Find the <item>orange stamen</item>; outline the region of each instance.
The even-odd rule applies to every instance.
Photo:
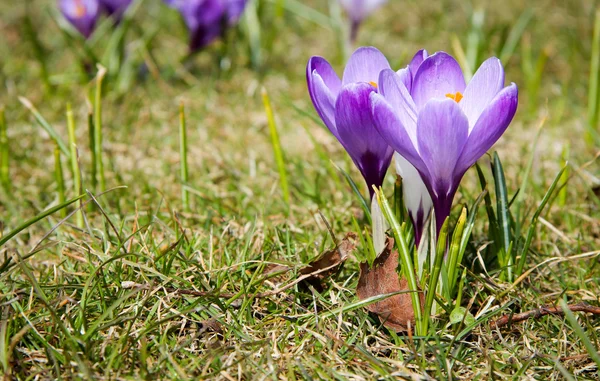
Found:
[[[80,18],[84,16],[85,16],[86,10],[86,8],[84,4],[83,4],[81,0],[76,0],[75,9],[75,17]]]
[[[368,83],[377,89],[378,88],[378,84],[374,82],[371,81]]]
[[[453,100],[457,103],[459,103],[463,98],[463,94],[459,92],[454,93],[456,94],[449,93],[445,95],[447,97]]]

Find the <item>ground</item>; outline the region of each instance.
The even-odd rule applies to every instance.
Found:
[[[310,260],[333,245],[321,213],[339,239],[356,229],[351,219],[362,221],[363,212],[355,194],[333,164],[343,167],[360,186],[362,180],[341,146],[319,121],[306,90],[305,65],[311,55],[325,56],[341,73],[345,48],[340,40],[338,7],[319,1],[257,1],[259,26],[248,15],[227,38],[186,61],[186,33],[176,13],[158,3],[146,0],[135,15],[124,46],[135,64],[128,82],[111,71],[105,79],[102,103],[103,151],[107,194],[92,183],[88,120],[96,92],[95,65],[88,65],[89,77],[78,66],[79,45],[70,45],[57,27],[54,1],[36,0],[19,5],[0,4],[0,54],[2,58],[0,103],[5,109],[9,149],[9,183],[0,187],[0,232],[5,235],[27,220],[60,203],[55,164],[56,144],[18,97],[26,97],[66,143],[68,103],[73,108],[83,188],[97,197],[83,208],[86,220],[81,225],[74,214],[64,221],[60,211],[32,224],[0,247],[0,369],[6,379],[397,379],[598,379],[599,316],[575,311],[575,321],[562,315],[537,317],[496,329],[492,323],[498,316],[566,303],[600,304],[600,218],[598,140],[588,125],[588,110],[594,17],[598,3],[590,0],[518,2],[392,1],[361,27],[358,44],[377,46],[398,69],[420,48],[449,51],[464,62],[479,62],[492,55],[501,56],[508,81],[517,83],[521,94],[516,119],[495,146],[504,167],[509,198],[516,196],[511,212],[528,230],[534,213],[562,166],[569,165],[539,220],[525,267],[526,275],[514,285],[501,279],[497,268],[482,268],[477,259],[489,243],[488,215],[481,207],[463,265],[468,271],[460,303],[478,319],[476,325],[449,324],[447,313],[437,316],[430,334],[424,337],[394,333],[361,306],[355,294],[360,263],[353,257],[320,287],[293,282]],[[290,188],[289,202],[284,198],[261,93],[267,91],[273,108]],[[455,221],[463,204],[471,205],[481,191],[476,170],[470,169],[461,185],[452,217]],[[180,177],[179,104],[186,112],[189,179],[184,183]],[[60,153],[67,199],[76,196],[69,157]],[[93,50],[100,58],[110,38],[111,25],[103,24]],[[479,160],[485,175],[491,183],[490,157]],[[269,272],[273,264],[290,266],[291,272]],[[395,177],[389,172],[384,191],[391,194]],[[182,187],[189,192],[189,208],[182,202]],[[42,60],[50,76],[45,87]],[[35,40],[44,51],[36,53]]]

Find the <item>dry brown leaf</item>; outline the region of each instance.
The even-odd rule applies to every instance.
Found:
[[[371,268],[366,262],[360,264],[360,275],[357,288],[357,294],[360,300],[364,300],[375,296],[402,291],[408,291],[408,283],[406,279],[400,279],[397,272],[399,254],[394,248],[394,239],[388,238],[384,250],[375,261]],[[408,321],[414,327],[415,320],[410,293],[402,293],[371,304],[366,307],[369,311],[377,314],[380,320],[385,326],[398,332],[404,332],[408,330]],[[422,301],[424,301],[423,295],[421,294]]]
[[[199,324],[198,331],[199,335],[201,335],[207,332],[212,332],[221,334],[223,332],[222,327],[222,325],[215,319],[209,319],[207,320],[201,321]]]
[[[305,275],[319,272],[316,274],[308,278],[306,281],[319,283],[339,270],[341,265],[356,248],[357,236],[354,232],[350,232],[339,242],[338,246],[325,252],[310,262],[308,266],[300,270],[301,275]],[[320,272],[318,271],[329,268],[327,271]]]

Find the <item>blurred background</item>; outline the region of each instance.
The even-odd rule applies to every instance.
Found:
[[[38,127],[30,111],[18,99],[25,96],[62,136],[66,136],[65,109],[70,102],[76,115],[78,141],[87,141],[86,121],[93,95],[98,62],[107,68],[103,109],[107,175],[112,185],[126,183],[140,199],[148,198],[148,186],[176,195],[178,154],[177,107],[183,101],[188,112],[191,169],[200,173],[192,185],[205,191],[225,179],[241,179],[248,192],[257,193],[275,181],[260,90],[264,86],[271,96],[279,123],[281,139],[292,171],[307,173],[313,184],[293,183],[299,193],[310,194],[309,204],[323,206],[325,200],[340,196],[338,184],[322,180],[332,172],[323,167],[314,143],[341,160],[349,161],[328,131],[317,121],[306,90],[305,65],[311,55],[325,56],[341,74],[344,61],[354,48],[348,41],[349,21],[337,1],[253,0],[248,3],[239,24],[199,52],[189,56],[187,30],[179,13],[158,0],[136,2],[120,24],[101,17],[92,36],[87,41],[68,26],[54,1],[39,0],[0,3],[0,84],[0,104],[5,106],[10,146],[10,178],[22,197],[38,202],[40,186],[43,203],[53,200],[52,149],[48,135]],[[489,2],[392,0],[375,11],[361,26],[356,45],[373,45],[380,49],[396,69],[404,66],[418,49],[449,51],[459,60],[468,78],[488,56],[499,56],[505,65],[507,81],[516,82],[521,92],[518,113],[505,138],[498,144],[516,189],[520,171],[530,156],[533,141],[540,125],[544,126],[532,173],[535,185],[544,188],[568,158],[576,165],[592,160],[598,146],[598,105],[593,103],[592,34],[598,1],[587,0],[522,2],[515,0]],[[588,190],[597,185],[598,167],[593,163],[580,178]],[[252,198],[238,202],[262,212],[268,207]],[[89,152],[83,143],[80,148],[82,166],[89,165]],[[226,191],[237,192],[237,183],[224,182]],[[21,213],[8,213],[8,221]]]

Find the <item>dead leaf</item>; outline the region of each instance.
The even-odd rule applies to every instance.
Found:
[[[288,266],[274,263],[270,263],[263,269],[263,274],[269,281],[273,281],[278,283],[282,281],[287,278],[287,273],[292,269]]]
[[[375,261],[371,268],[366,262],[360,264],[360,275],[357,288],[357,294],[360,300],[364,300],[375,296],[402,291],[408,291],[408,283],[406,279],[400,279],[397,272],[398,264],[398,253],[394,248],[394,240],[388,237],[384,250]],[[369,311],[377,314],[380,320],[385,326],[398,332],[404,332],[408,330],[408,321],[413,328],[415,320],[410,293],[402,293],[371,304],[366,307]],[[424,303],[424,296],[421,294],[422,303]]]
[[[212,332],[221,334],[223,332],[221,324],[215,319],[209,319],[200,322],[198,328],[198,334],[201,335],[207,332]]]
[[[356,248],[357,236],[354,232],[350,232],[340,241],[337,247],[327,251],[311,261],[308,266],[300,270],[301,275],[305,275],[310,274],[319,272],[305,280],[312,284],[320,284],[325,279],[333,274],[340,269],[340,266]],[[329,270],[320,272],[318,271],[329,268]]]

